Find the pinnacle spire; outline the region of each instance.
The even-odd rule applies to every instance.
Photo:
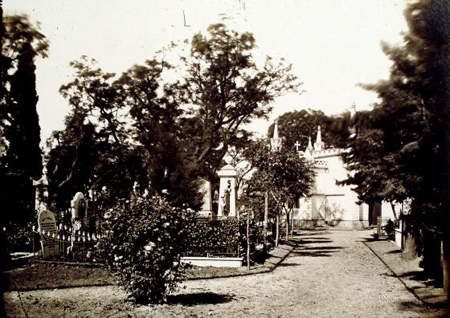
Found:
[[[304,153],[305,158],[308,160],[313,160],[313,155],[314,149],[312,145],[311,137],[308,137],[308,145]]]
[[[270,141],[272,150],[280,150],[281,148],[281,138],[279,138],[278,131],[278,119],[276,119],[274,123],[274,130],[272,139]]]
[[[311,138],[312,137],[308,137],[308,143],[307,150],[312,151],[313,149]]]
[[[350,115],[350,125],[349,130],[350,134],[350,138],[355,138],[356,136],[355,118],[356,116],[356,107],[355,103],[353,103],[351,108]]]
[[[321,136],[321,128],[319,124],[316,138],[316,142],[314,143],[314,147],[315,151],[321,151],[323,148],[323,144]]]
[[[350,119],[354,119],[354,118],[356,114],[356,107],[355,103],[353,103],[350,111]]]

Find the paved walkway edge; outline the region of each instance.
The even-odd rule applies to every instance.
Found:
[[[409,261],[401,258],[401,250],[393,243],[387,240],[384,241],[373,241],[363,242],[371,251],[405,287],[410,292],[420,301],[429,307],[442,308],[446,306],[445,296],[442,288],[434,287],[428,285],[423,281],[410,278],[412,271],[418,273],[422,270],[417,266],[415,262]],[[411,271],[406,272],[396,266],[394,262],[400,262],[405,262]]]
[[[271,272],[277,268],[279,264],[285,260],[295,247],[292,245],[284,244],[280,244],[278,247],[269,252],[270,257],[265,261],[263,266],[255,268],[252,268],[248,271],[246,267],[237,268],[236,272],[226,273],[219,273],[206,277],[188,277],[187,280],[200,280],[222,278],[235,277],[252,275]]]

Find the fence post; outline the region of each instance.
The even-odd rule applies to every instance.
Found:
[[[35,240],[34,236],[35,224],[34,226],[33,224],[31,233],[32,237],[32,243],[33,259],[35,255]]]
[[[250,240],[249,236],[250,230],[249,232],[250,223],[250,219],[249,215],[250,215],[249,211],[247,211],[246,229],[247,243],[247,267],[248,271],[250,268]]]
[[[379,239],[382,233],[381,232],[381,228],[382,220],[380,216],[378,216],[377,219],[377,231],[378,237]]]

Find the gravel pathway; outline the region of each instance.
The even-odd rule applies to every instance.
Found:
[[[369,231],[308,231],[297,237],[301,243],[278,268],[271,273],[240,277],[185,282],[181,291],[169,299],[170,304],[159,306],[135,306],[124,300],[126,297],[123,292],[114,287],[75,288],[49,291],[34,291],[21,293],[22,305],[16,291],[6,294],[8,312],[14,317],[26,317],[23,308],[27,311],[28,317],[217,317],[320,317],[341,317],[388,318],[407,317],[443,318],[448,316],[441,310],[428,308],[413,296],[404,286],[362,242],[371,235]]]

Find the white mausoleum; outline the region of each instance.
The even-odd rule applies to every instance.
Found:
[[[349,175],[342,158],[343,149],[330,148],[326,148],[322,140],[320,127],[319,125],[315,143],[313,145],[310,138],[307,148],[303,151],[299,151],[299,155],[303,156],[313,165],[313,169],[315,173],[314,184],[308,196],[300,199],[298,207],[295,209],[293,217],[295,227],[310,227],[326,225],[335,227],[348,228],[361,228],[376,224],[376,218],[381,215],[381,206],[379,205],[370,207],[366,204],[357,204],[358,200],[357,193],[353,191],[351,186],[345,185],[338,185],[337,182],[345,180]],[[275,124],[274,135],[271,142],[279,143],[277,122]],[[382,218],[390,218],[388,209]]]
[[[310,193],[308,197],[300,199],[299,206],[294,216],[295,224],[307,227],[319,225],[327,225],[354,228],[360,228],[369,226],[369,207],[365,204],[357,204],[358,199],[356,194],[349,185],[338,185],[337,182],[347,179],[347,170],[342,159],[342,149],[330,148],[326,149],[321,137],[321,130],[319,125],[315,143],[312,145],[310,138],[307,149],[299,153],[312,163],[315,174],[314,183]]]

